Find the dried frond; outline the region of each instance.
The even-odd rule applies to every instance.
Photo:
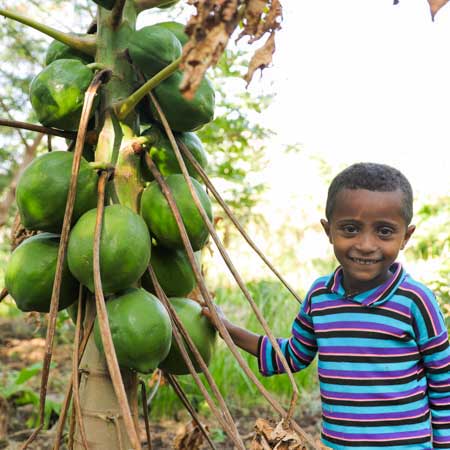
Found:
[[[268,33],[270,35],[263,47],[255,52],[250,65],[249,70],[245,78],[248,84],[256,69],[262,69],[268,66],[272,60],[271,56],[274,50],[274,34],[281,26],[282,8],[279,0],[189,0],[189,3],[195,6],[197,13],[191,17],[186,27],[186,33],[191,37],[183,49],[182,61],[180,66],[184,73],[180,89],[186,98],[192,99],[208,68],[216,64],[224,51],[231,36],[242,19],[242,30],[237,39],[248,36],[250,44],[260,39]]]
[[[282,8],[279,0],[248,0],[248,2],[243,20],[244,28],[237,39],[239,39],[245,36],[249,36],[249,43],[252,43],[258,40],[268,32],[272,33],[281,27]]]
[[[216,64],[226,47],[230,37],[237,25],[239,20],[238,9],[243,0],[189,0],[189,3],[194,5],[197,10],[197,14],[191,17],[186,27],[186,33],[190,36],[190,40],[184,45],[182,59],[181,68],[184,72],[184,76],[180,88],[186,98],[192,99],[208,67]]]
[[[254,74],[256,70],[260,69],[261,71],[266,68],[271,64],[272,60],[272,56],[275,51],[275,34],[273,31],[264,45],[259,49],[255,52],[249,64],[248,70],[244,78],[248,85],[252,79]]]

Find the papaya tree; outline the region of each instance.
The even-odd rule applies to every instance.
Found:
[[[54,448],[59,448],[70,403],[72,407],[68,437],[70,448],[141,449],[138,416],[138,384],[147,395],[138,375],[161,370],[182,400],[211,447],[215,446],[175,376],[189,373],[196,382],[215,417],[236,448],[246,448],[224,398],[207,368],[214,351],[215,330],[201,314],[203,304],[210,308],[214,323],[245,373],[282,419],[281,432],[294,433],[299,445],[317,449],[317,445],[292,418],[299,392],[285,357],[215,231],[209,193],[214,197],[246,240],[296,297],[295,293],[246,234],[207,175],[206,153],[196,131],[212,121],[215,111],[215,93],[206,70],[217,63],[235,29],[254,42],[266,35],[265,44],[254,54],[245,77],[248,83],[256,69],[268,66],[275,47],[275,32],[280,26],[281,6],[278,0],[192,1],[197,11],[186,24],[164,22],[136,29],[137,16],[143,11],[173,6],[179,0],[94,0],[98,7],[95,21],[86,34],[65,33],[11,10],[0,9],[0,15],[45,33],[54,39],[47,52],[45,66],[30,82],[30,100],[39,125],[3,120],[4,124],[68,138],[68,151],[46,153],[34,159],[24,170],[17,183],[16,196],[21,226],[31,234],[13,250],[6,270],[5,287],[20,309],[48,313],[47,335],[40,394],[40,425],[23,445],[26,449],[42,428],[57,314],[62,308],[70,308],[76,325],[71,379],[67,391],[57,429]],[[244,361],[222,323],[201,273],[198,253],[209,240],[213,241],[270,339],[288,375],[292,388],[292,398],[287,411],[270,395]],[[150,426],[146,426],[148,446],[150,442]],[[198,373],[203,373],[209,388]]]
[[[4,124],[68,138],[68,151],[41,154],[26,167],[17,183],[16,197],[21,227],[33,234],[13,250],[5,275],[6,289],[21,310],[49,313],[41,390],[40,425],[23,446],[28,447],[42,427],[57,312],[69,306],[76,324],[72,374],[58,426],[55,448],[59,447],[69,404],[73,404],[68,446],[78,448],[141,448],[138,429],[137,387],[139,373],[149,373],[160,367],[193,416],[210,445],[214,446],[174,376],[191,373],[223,429],[238,448],[245,447],[225,401],[207,369],[215,338],[213,326],[201,314],[201,304],[209,305],[216,325],[247,374],[286,421],[291,422],[292,410],[298,393],[289,370],[294,393],[290,411],[286,412],[269,394],[246,365],[221,323],[199,269],[197,253],[212,237],[254,309],[258,311],[214,230],[211,204],[205,185],[231,217],[233,216],[205,173],[206,153],[195,131],[213,120],[216,95],[205,71],[217,62],[238,22],[244,23],[243,33],[258,38],[270,33],[264,52],[250,65],[249,73],[268,64],[281,7],[276,1],[264,5],[253,2],[216,6],[200,2],[196,5],[198,14],[186,25],[167,21],[136,30],[136,18],[141,11],[172,6],[176,1],[154,0],[97,0],[97,18],[87,34],[66,33],[10,10],[0,9],[0,14],[53,37],[43,68],[30,82],[30,100],[39,125],[3,121]],[[196,285],[200,293],[193,301],[186,297]],[[204,385],[197,372],[204,372],[212,394]],[[287,364],[273,336],[271,337],[287,369]],[[300,426],[292,424],[308,441]],[[242,229],[249,244],[254,245]]]

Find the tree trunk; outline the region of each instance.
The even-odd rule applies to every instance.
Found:
[[[105,359],[98,351],[92,334],[80,365],[81,378],[80,389],[80,401],[83,421],[90,450],[123,450],[131,448],[121,412],[111,381]],[[137,382],[136,374],[128,370],[122,370],[122,376],[134,422],[138,425]],[[95,312],[95,302],[91,297],[87,304],[87,312],[88,322]],[[84,450],[78,427],[74,441],[74,450]]]

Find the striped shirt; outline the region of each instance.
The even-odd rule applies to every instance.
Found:
[[[292,337],[277,340],[293,372],[307,367],[318,352],[318,371],[322,404],[322,439],[325,445],[334,449],[430,449],[450,449],[450,353],[447,331],[442,314],[432,292],[422,284],[412,279],[396,262],[391,268],[393,275],[386,283],[352,298],[346,297],[342,282],[342,268],[338,268],[331,276],[319,278],[311,287],[292,326]],[[266,376],[285,372],[268,338],[261,335],[258,346],[259,371]]]

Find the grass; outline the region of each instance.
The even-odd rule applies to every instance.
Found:
[[[214,354],[209,368],[228,406],[233,410],[239,409],[243,414],[255,407],[269,405],[252,382],[245,374],[224,342],[218,336]],[[288,337],[293,320],[299,309],[299,305],[292,295],[278,282],[262,280],[248,283],[247,287],[276,337]],[[246,299],[238,288],[220,287],[215,290],[215,301],[222,309],[229,320],[258,334],[263,334],[263,330]],[[241,351],[242,356],[267,390],[287,408],[292,393],[292,389],[287,375],[264,377],[259,374],[256,358]],[[152,403],[150,412],[153,419],[172,416],[184,408],[169,385],[161,385]],[[207,403],[190,375],[176,377],[195,408],[202,414],[208,416],[210,412]],[[318,387],[315,363],[310,367],[294,375],[297,385],[306,397]],[[66,312],[62,311],[58,316],[57,329],[58,343],[72,338],[73,326]],[[12,319],[24,314],[17,309],[13,301],[9,299],[0,304],[0,317]],[[201,375],[206,386],[205,376]]]
[[[218,337],[216,349],[209,367],[213,377],[231,409],[237,408],[243,411],[262,405],[268,405],[251,380],[249,380],[223,341]],[[277,282],[267,281],[259,281],[248,284],[249,291],[266,319],[270,328],[277,337],[289,336],[292,322],[299,309],[299,305],[289,292]],[[223,310],[227,318],[238,325],[259,334],[263,334],[262,328],[244,296],[237,288],[221,287],[215,291],[215,301]],[[244,358],[267,390],[286,406],[292,394],[292,388],[287,375],[264,377],[259,374],[256,359],[252,356],[242,352]],[[169,386],[161,386],[152,404],[151,413],[153,417],[169,416],[182,407],[177,398]],[[209,408],[190,375],[177,377],[192,402],[202,413],[208,414]],[[315,364],[310,367],[294,375],[297,385],[301,391],[310,392],[317,388],[317,382]]]

